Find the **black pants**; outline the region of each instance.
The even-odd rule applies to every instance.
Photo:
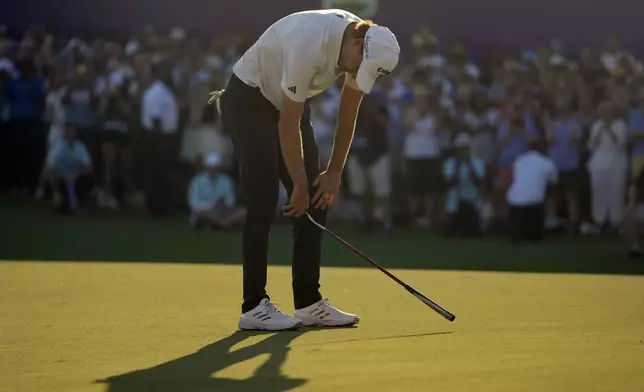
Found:
[[[509,206],[508,226],[510,239],[514,241],[517,241],[525,239],[532,241],[539,241],[543,239],[544,214],[544,203],[539,204],[522,206]]]
[[[42,121],[38,120],[11,120],[7,125],[7,159],[9,166],[7,177],[8,187],[21,190],[27,189],[31,194],[37,187],[46,153],[46,132]]]
[[[178,134],[162,134],[149,131],[144,131],[140,139],[141,147],[144,157],[143,165],[144,167],[144,190],[146,197],[146,204],[149,212],[154,215],[159,216],[164,216],[171,212],[174,204],[174,196],[177,173],[179,136]]]
[[[57,180],[57,186],[62,196],[63,200],[62,205],[55,207],[55,212],[65,214],[73,213],[75,209],[83,209],[85,206],[91,190],[93,186],[93,177],[90,175],[84,175],[78,177],[72,187],[68,186],[67,180],[61,179]],[[75,207],[73,204],[71,199],[75,199]]]
[[[265,290],[267,273],[267,258],[270,228],[275,214],[281,180],[290,195],[294,188],[281,155],[278,129],[279,111],[261,93],[259,89],[248,86],[233,75],[221,100],[223,129],[231,135],[239,164],[242,191],[248,210],[242,237],[243,259],[243,299],[242,312],[246,312],[257,306],[263,298],[268,298]],[[321,231],[304,216],[294,220],[294,242],[292,256],[292,279],[295,309],[304,308],[320,300],[319,285],[321,250]],[[306,173],[310,184],[316,179],[320,169],[317,145],[310,120],[310,109],[307,104],[300,125],[302,137]],[[309,212],[318,222],[325,224],[326,212],[310,208]],[[313,189],[311,185],[309,195],[313,195]]]
[[[449,214],[445,217],[445,235],[449,237],[455,236],[480,237],[480,218],[478,209],[471,203],[462,201],[460,203],[457,211]]]

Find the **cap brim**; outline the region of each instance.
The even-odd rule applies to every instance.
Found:
[[[366,94],[370,93],[373,87],[378,76],[375,76],[370,73],[368,69],[369,67],[365,65],[365,60],[359,68],[358,72],[356,76],[356,83],[362,92]]]

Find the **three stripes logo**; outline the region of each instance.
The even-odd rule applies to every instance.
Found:
[[[292,87],[288,87],[288,90],[294,94],[298,93],[297,92],[297,90],[296,86],[290,86]]]
[[[257,312],[252,315],[252,316],[264,322],[272,318],[272,317],[267,314],[267,313],[260,311]]]

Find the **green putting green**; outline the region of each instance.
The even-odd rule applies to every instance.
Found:
[[[409,391],[447,389],[454,391],[641,391],[644,384],[644,329],[644,280],[638,276],[566,275],[401,270],[395,272],[459,315],[455,324],[445,321],[377,271],[368,269],[326,268],[323,273],[324,291],[341,307],[362,315],[358,328],[257,334],[235,331],[239,307],[240,268],[236,266],[118,263],[22,263],[0,262],[0,308],[2,332],[0,371],[6,391],[99,391],[122,392],[159,391],[284,391],[292,389],[307,391],[353,390],[376,391]],[[270,267],[269,291],[285,311],[292,311],[289,267]]]
[[[644,266],[624,259],[620,241],[551,239],[544,244],[511,246],[504,239],[446,240],[417,232],[402,232],[393,237],[356,237],[349,228],[339,227],[339,232],[416,288],[457,315],[456,321],[450,324],[376,270],[328,239],[326,243],[326,265],[322,272],[322,290],[337,306],[362,316],[359,327],[348,329],[304,329],[294,332],[270,333],[238,332],[241,269],[237,263],[238,243],[234,234],[193,232],[185,227],[185,221],[156,221],[134,216],[53,217],[38,207],[13,203],[0,204],[0,214],[7,218],[0,228],[0,306],[0,391],[108,391],[112,392],[241,391],[436,391],[644,391]],[[268,291],[285,312],[292,312],[288,257],[289,233],[284,227],[274,231]]]

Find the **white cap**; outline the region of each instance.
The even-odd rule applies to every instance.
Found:
[[[221,166],[223,162],[221,156],[215,153],[210,153],[205,157],[204,162],[204,166],[208,168],[213,168]]]
[[[357,84],[361,91],[365,93],[370,93],[377,78],[382,75],[387,75],[395,68],[399,60],[400,48],[395,36],[388,28],[380,26],[373,26],[368,29],[365,36],[363,55],[363,60],[359,68],[356,79]]]

